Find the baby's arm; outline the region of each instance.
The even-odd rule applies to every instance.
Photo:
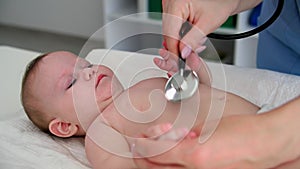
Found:
[[[87,157],[91,164],[93,169],[100,169],[104,168],[115,169],[135,169],[137,168],[133,161],[132,157],[132,153],[130,151],[129,145],[125,137],[113,129],[109,126],[100,122],[95,122],[89,127],[85,141],[85,146]]]

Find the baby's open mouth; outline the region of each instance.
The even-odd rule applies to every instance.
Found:
[[[97,88],[102,78],[106,76],[104,74],[100,74],[97,79],[96,83],[95,88]]]

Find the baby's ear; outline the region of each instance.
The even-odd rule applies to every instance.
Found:
[[[72,123],[66,122],[58,118],[54,118],[49,124],[49,129],[51,133],[59,137],[67,138],[68,137],[74,136],[77,132],[78,131],[78,127],[74,124]]]

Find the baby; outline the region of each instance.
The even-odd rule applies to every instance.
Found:
[[[197,62],[199,68],[197,73],[201,80],[199,85],[198,92],[191,98],[177,103],[166,101],[164,94],[164,87],[167,81],[167,78],[149,78],[138,83],[125,90],[110,68],[100,65],[92,65],[87,61],[71,53],[63,51],[59,51],[42,55],[33,60],[28,66],[24,75],[21,94],[23,107],[28,116],[33,123],[43,131],[48,132],[56,136],[64,138],[75,136],[85,136],[85,146],[87,156],[93,168],[127,169],[137,168],[133,161],[130,146],[135,137],[140,135],[146,131],[149,127],[161,124],[173,124],[173,127],[182,128],[186,128],[199,135],[206,118],[209,113],[218,113],[223,112],[223,116],[245,113],[245,114],[256,113],[259,108],[251,103],[240,97],[233,94],[210,87],[209,75],[204,62]]]

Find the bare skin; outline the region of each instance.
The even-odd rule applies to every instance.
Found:
[[[221,116],[226,116],[240,114],[254,115],[258,111],[258,107],[240,97],[233,94],[218,90],[210,87],[210,83],[209,72],[204,63],[195,55],[189,58],[193,61],[190,67],[197,71],[198,76],[202,77],[200,83],[198,92],[191,98],[178,103],[168,102],[164,96],[164,87],[167,79],[163,78],[152,78],[140,82],[126,90],[123,89],[120,83],[114,76],[114,74],[109,68],[102,65],[93,65],[86,61],[69,52],[60,51],[52,53],[42,59],[31,83],[36,95],[39,99],[41,108],[46,112],[49,117],[49,129],[51,133],[59,137],[86,136],[86,152],[89,160],[94,168],[138,168],[133,160],[130,145],[136,141],[135,138],[152,126],[158,125],[164,123],[172,124],[169,130],[184,128],[183,137],[187,135],[189,131],[195,133],[194,137],[200,134],[201,129],[208,114],[211,115],[218,114],[209,120],[219,120]],[[147,135],[148,138],[154,137],[156,138],[163,134],[155,131],[153,135]],[[173,63],[168,56],[169,55],[163,55],[164,60]]]
[[[98,122],[103,121],[115,130],[120,133],[119,137],[114,136],[106,141],[114,142],[115,146],[120,145],[117,149],[120,154],[127,152],[130,153],[130,143],[127,143],[128,139],[126,139],[125,136],[134,137],[148,129],[151,126],[163,123],[170,123],[174,124],[177,117],[180,112],[181,103],[174,103],[166,101],[163,93],[166,79],[160,78],[155,78],[143,81],[142,81],[121,94],[115,99],[114,103],[110,104],[95,121],[87,132],[86,143],[86,149],[88,157],[95,168],[107,167],[110,168],[137,168],[134,164],[132,159],[128,157],[121,157],[112,153],[101,148],[102,143],[93,135],[99,135],[99,128],[103,127]],[[196,109],[189,109],[183,110],[182,114],[189,116],[190,111],[196,111],[197,116],[195,122],[186,120],[185,116],[181,121],[177,121],[178,127],[184,127],[192,122],[191,131],[199,134],[208,113],[218,113],[216,111],[223,111],[223,116],[233,115],[242,113],[245,114],[255,114],[259,108],[251,103],[233,94],[218,90],[206,85],[200,84],[198,93],[185,103],[191,105],[196,105]],[[133,107],[137,113],[142,113],[147,117],[151,114],[157,114],[157,111],[162,111],[158,118],[148,123],[141,123],[130,121],[122,115],[125,112],[132,112]],[[209,107],[213,104],[220,106],[218,109]],[[157,92],[154,95],[153,91]],[[122,139],[123,134],[124,138]]]

